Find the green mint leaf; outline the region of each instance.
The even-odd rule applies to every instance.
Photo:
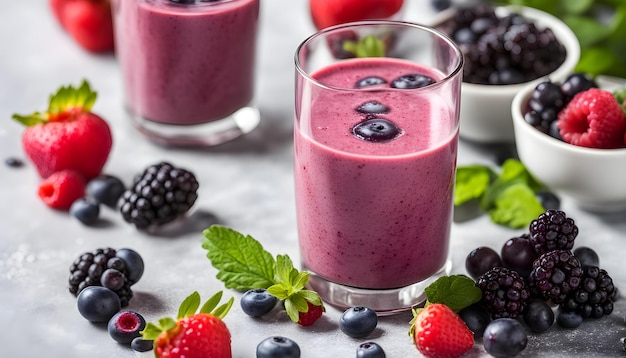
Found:
[[[267,288],[274,284],[275,274],[275,261],[271,254],[263,249],[262,245],[250,236],[245,236],[231,229],[217,225],[214,225],[203,231],[204,238],[202,242],[202,247],[207,250],[207,257],[218,271],[217,278],[223,282],[227,288],[243,291],[254,288]]]
[[[291,299],[285,299],[284,302],[285,309],[291,321],[297,323],[299,320],[299,311]]]
[[[472,165],[468,166],[461,166],[457,168],[455,183],[454,200],[454,205],[458,206],[471,200],[480,198],[484,194],[495,175],[491,169],[485,166],[479,165]]]
[[[527,227],[531,221],[537,218],[545,209],[537,198],[534,192],[526,185],[522,183],[516,183],[505,188],[496,199],[494,203],[494,207],[488,211],[490,217],[493,222],[498,224],[507,226],[516,229]]]
[[[534,191],[540,190],[544,186],[536,180],[528,171],[520,161],[513,159],[508,159],[503,163],[501,173],[494,182],[490,185],[481,199],[480,204],[484,211],[488,211],[493,208],[498,197],[510,186],[518,184],[525,184]]]
[[[285,300],[292,295],[292,287],[290,284],[286,283],[278,283],[267,288],[267,292],[272,295],[281,300]]]
[[[567,0],[565,1],[560,1],[561,6],[563,7],[563,11],[566,13],[577,15],[583,14],[588,11],[592,6],[595,0],[577,0],[575,1]]]
[[[301,290],[297,293],[307,301],[316,306],[322,306],[323,304],[321,298],[317,292],[310,290]]]
[[[200,312],[203,313],[211,313],[219,303],[221,301],[223,293],[222,291],[219,291],[216,293],[206,301],[204,305],[201,307]]]
[[[572,29],[579,41],[582,48],[587,48],[607,38],[611,35],[612,31],[608,26],[590,17],[584,16],[572,15],[563,17],[563,21]]]
[[[428,286],[425,291],[429,303],[439,303],[447,306],[454,311],[458,311],[471,305],[479,301],[482,296],[482,291],[477,287],[472,279],[464,275],[453,275],[449,276],[443,276]]]
[[[342,45],[344,51],[354,54],[357,58],[380,57],[385,57],[385,45],[383,41],[373,35],[369,35],[362,38],[357,42],[351,41],[344,41]]]
[[[622,110],[625,116],[626,116],[626,88],[622,88],[624,89],[617,90],[613,92],[613,94],[615,98]]]
[[[298,271],[294,267],[292,262],[287,255],[276,255],[276,264],[275,268],[276,274],[275,281],[281,283],[286,283],[291,284],[292,280],[292,277],[296,275]]]
[[[179,307],[177,318],[183,318],[195,314],[197,310],[200,305],[200,294],[195,290],[192,294],[185,298]]]

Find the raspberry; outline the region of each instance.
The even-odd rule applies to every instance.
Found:
[[[133,224],[139,229],[147,229],[152,226],[159,226],[173,221],[187,212],[197,199],[198,182],[192,173],[183,169],[176,168],[164,161],[158,164],[149,166],[142,174],[136,177],[132,186],[124,192],[119,200],[118,205],[125,221]]]
[[[299,319],[297,323],[302,326],[310,326],[322,316],[324,311],[324,307],[315,305],[307,301],[308,308],[307,312],[299,312]]]
[[[545,299],[550,300],[556,304],[564,302],[569,294],[574,291],[579,287],[583,273],[579,260],[575,256],[570,250],[555,250],[542,254],[533,264],[533,269],[528,280],[533,293],[537,293]]]
[[[616,292],[612,279],[604,269],[601,269],[596,266],[588,266],[583,268],[583,273],[579,287],[568,295],[567,299],[559,306],[563,311],[574,312],[585,318],[591,317],[596,318],[610,314],[613,310],[613,302]]]
[[[538,255],[551,251],[559,249],[564,250],[570,250],[573,248],[575,239],[578,234],[578,229],[573,219],[567,217],[565,213],[559,210],[550,209],[539,215],[539,217],[531,222],[529,226],[530,237],[529,239]]]
[[[70,170],[63,170],[52,174],[41,183],[38,188],[38,195],[45,204],[55,209],[64,210],[68,210],[74,201],[84,196],[86,183],[83,177],[78,172]]]
[[[623,112],[611,92],[594,88],[578,93],[571,101],[558,115],[557,125],[561,136],[565,142],[575,145],[593,148],[619,148],[624,146],[624,134],[626,130],[626,123]]]
[[[523,278],[515,271],[502,267],[494,267],[479,277],[476,282],[476,286],[480,288],[482,292],[482,303],[487,309],[493,319],[500,318],[516,318],[522,315],[531,298],[529,289]]]

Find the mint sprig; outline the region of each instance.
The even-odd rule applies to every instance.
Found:
[[[311,275],[306,271],[297,271],[288,255],[277,255],[275,259],[270,253],[265,250],[259,242],[250,236],[246,236],[232,229],[217,225],[214,225],[203,231],[204,238],[201,246],[208,251],[207,256],[213,265],[218,271],[217,278],[223,282],[226,287],[241,291],[259,288],[265,288],[271,294],[284,302],[285,309],[292,322],[299,322],[299,313],[308,311],[308,302],[316,306],[324,306],[318,292],[304,289]]]
[[[521,162],[515,159],[508,159],[503,163],[501,172],[497,173],[488,166],[477,165],[463,166],[458,167],[455,185],[454,204],[459,206],[473,200],[478,200],[481,210],[489,214],[490,218],[494,223],[516,229],[524,227],[546,210],[534,194],[545,188],[525,167]]]
[[[375,57],[384,57],[386,52],[385,43],[374,35],[367,35],[362,38],[358,41],[344,41],[342,45],[343,49],[348,52],[353,53],[356,57],[360,58]]]

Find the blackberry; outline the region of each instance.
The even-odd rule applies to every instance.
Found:
[[[563,211],[551,209],[548,209],[529,224],[530,237],[530,241],[539,255],[555,250],[570,250],[573,248],[575,239],[578,234],[578,229],[573,219],[567,217]]]
[[[488,310],[492,319],[503,318],[516,318],[522,315],[531,298],[530,291],[524,279],[515,271],[502,267],[494,267],[479,277],[476,282],[476,286],[480,288],[482,292],[482,297],[481,302]]]
[[[550,300],[556,304],[564,302],[570,293],[573,293],[579,286],[581,282],[583,271],[579,261],[571,251],[567,250],[555,250],[542,254],[533,264],[533,268],[529,278],[529,282],[532,292],[536,293],[545,299]]]
[[[166,162],[148,166],[141,175],[136,176],[131,187],[124,192],[118,202],[118,206],[125,221],[135,225],[139,229],[146,229],[153,226],[159,226],[173,221],[186,213],[192,206],[198,197],[197,192],[199,185],[193,173],[183,169],[177,168]]]
[[[123,262],[120,265],[120,259],[116,257],[116,250],[111,248],[100,248],[90,252],[86,252],[80,255],[73,263],[70,268],[69,286],[69,290],[73,295],[78,296],[82,290],[90,286],[102,286],[101,281],[102,276],[105,271],[113,269],[122,273],[123,278],[123,282],[119,288],[113,290],[119,298],[122,307],[127,306],[133,295],[130,282],[126,277],[126,271]]]
[[[613,299],[616,291],[612,279],[604,269],[601,269],[596,266],[584,266],[583,273],[579,287],[570,293],[564,302],[560,304],[560,309],[569,312],[574,312],[585,318],[591,317],[598,318],[610,314],[613,310]]]

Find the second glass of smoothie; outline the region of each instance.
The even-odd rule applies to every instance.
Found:
[[[197,0],[112,0],[113,5],[116,51],[123,75],[126,103],[134,124],[143,134],[161,144],[203,146],[220,144],[252,131],[259,124],[260,114],[253,106],[255,56],[259,10],[259,0],[215,0],[210,2]]]
[[[329,304],[343,308],[359,305],[368,306],[383,315],[407,309],[425,300],[423,289],[438,277],[450,272],[448,253],[452,214],[458,140],[460,91],[463,60],[459,49],[444,35],[430,28],[408,23],[391,21],[369,21],[331,27],[315,34],[301,44],[295,56],[296,72],[294,163],[298,233],[302,265],[312,273],[310,284]]]

